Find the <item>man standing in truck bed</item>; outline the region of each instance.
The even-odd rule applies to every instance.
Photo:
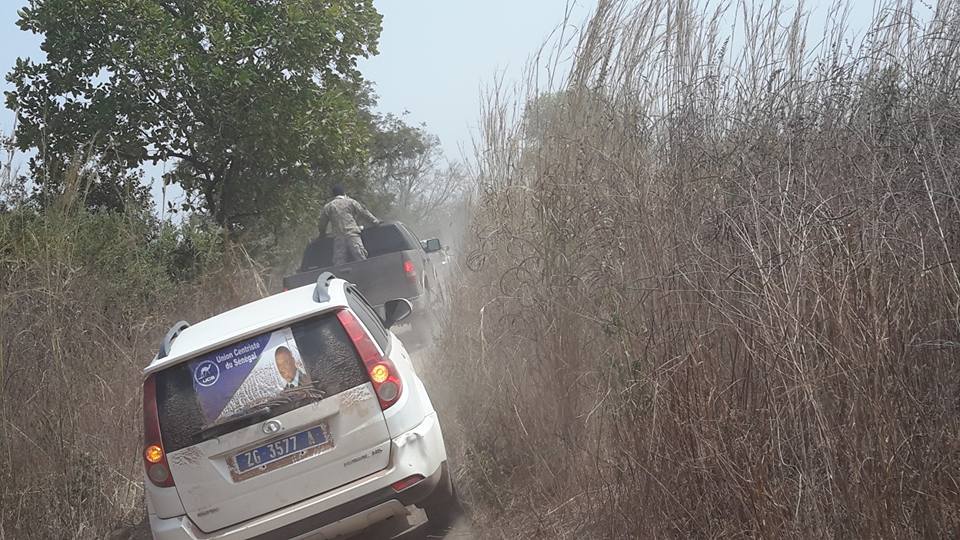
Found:
[[[366,259],[367,253],[360,236],[361,230],[359,223],[380,224],[380,220],[367,210],[360,203],[345,195],[345,191],[342,185],[337,184],[332,187],[334,198],[323,207],[320,217],[319,228],[321,237],[326,234],[328,225],[330,226],[330,234],[334,239],[333,246],[333,266]]]

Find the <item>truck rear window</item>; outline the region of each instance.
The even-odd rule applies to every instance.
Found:
[[[365,229],[361,232],[361,238],[370,258],[391,253],[416,249],[420,249],[419,245],[395,224],[387,224]],[[332,266],[333,248],[333,239],[329,237],[321,237],[311,242],[304,251],[301,267],[301,271],[307,271]]]
[[[362,363],[352,343],[334,314],[327,314],[240,341],[156,373],[157,404],[164,446],[167,452],[172,452],[265,420],[368,382]]]

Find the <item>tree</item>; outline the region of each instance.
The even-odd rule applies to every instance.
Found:
[[[459,164],[444,163],[439,139],[428,132],[424,126],[411,126],[392,114],[377,119],[375,132],[370,147],[370,156],[368,170],[371,185],[381,190],[382,197],[390,198],[395,216],[413,222],[424,222],[450,202],[461,192],[465,182],[465,176]]]
[[[7,94],[7,105],[18,112],[17,147],[39,150],[30,165],[41,186],[54,185],[74,154],[89,148],[101,167],[119,178],[144,163],[176,162],[166,181],[179,183],[217,223],[234,229],[265,220],[274,224],[295,219],[299,211],[319,202],[325,191],[316,185],[326,173],[354,166],[364,160],[369,130],[361,111],[370,101],[356,64],[359,58],[376,54],[382,19],[369,0],[32,0],[20,11],[19,28],[44,35],[45,62],[20,59],[7,78],[16,88]]]

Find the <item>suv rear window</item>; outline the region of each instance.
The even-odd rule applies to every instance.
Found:
[[[369,382],[361,361],[354,347],[335,314],[326,314],[238,342],[169,368],[156,374],[157,404],[164,446],[167,452],[172,452],[250,425]]]
[[[370,258],[396,252],[417,249],[421,248],[417,242],[408,235],[396,224],[385,224],[380,226],[367,228],[362,231],[361,238]],[[312,241],[305,250],[301,265],[301,271],[307,271],[332,266],[333,239],[329,237],[321,237]]]

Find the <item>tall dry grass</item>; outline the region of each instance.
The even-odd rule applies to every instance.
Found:
[[[458,465],[459,484],[488,536],[505,538],[790,537],[960,537],[960,278],[960,1],[942,1],[928,20],[914,18],[910,1],[885,5],[862,41],[853,41],[839,7],[816,43],[807,40],[809,20],[778,3],[713,10],[701,2],[602,0],[580,35],[571,72],[558,91],[543,96],[533,81],[517,101],[504,92],[494,94],[485,113],[479,157],[480,191],[469,240],[468,272],[455,300],[433,383]]]
[[[93,214],[82,209],[83,173],[74,169],[61,197],[44,212],[37,212],[24,203],[0,211],[0,539],[103,539],[120,526],[137,524],[143,517],[141,446],[141,371],[155,354],[165,329],[177,319],[197,320],[264,294],[257,285],[260,272],[237,247],[223,250],[220,264],[210,264],[199,278],[177,283],[161,264],[167,254],[155,252],[165,246],[156,239],[156,224],[136,214]]]

